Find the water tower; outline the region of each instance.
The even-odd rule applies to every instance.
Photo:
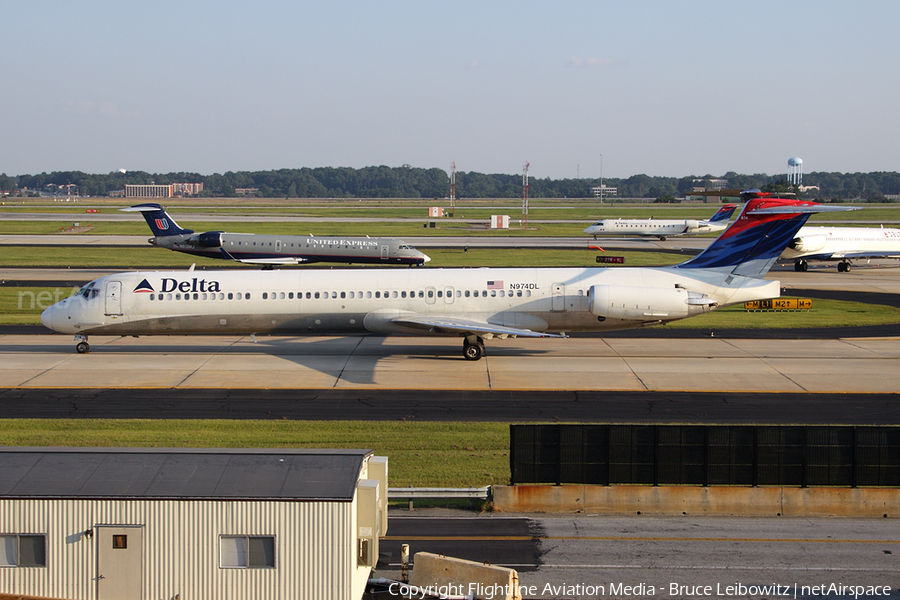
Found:
[[[793,157],[788,160],[788,182],[798,186],[802,185],[802,159],[797,157]]]

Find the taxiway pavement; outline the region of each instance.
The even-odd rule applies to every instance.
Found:
[[[247,336],[137,337],[90,336],[91,353],[76,355],[70,335],[0,335],[0,388],[64,388],[265,389],[400,389],[413,390],[568,391],[809,392],[889,393],[898,391],[896,374],[900,371],[900,340],[893,337],[830,339],[748,339],[713,337],[701,339],[583,338],[489,340],[486,357],[477,363],[464,360],[458,338],[354,336],[332,337],[257,337],[257,343]]]

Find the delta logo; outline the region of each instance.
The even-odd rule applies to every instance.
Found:
[[[194,278],[188,280],[180,281],[174,278],[162,278],[162,284],[160,292],[164,293],[173,292],[217,292],[221,291],[219,281]],[[134,293],[152,293],[156,291],[147,279],[143,279],[133,290]]]

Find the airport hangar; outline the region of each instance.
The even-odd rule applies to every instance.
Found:
[[[146,598],[227,600],[233,598],[269,600],[302,598],[327,600],[360,598],[378,557],[378,539],[387,531],[387,458],[374,456],[370,450],[88,448],[0,448],[0,593],[72,599],[125,600]]]

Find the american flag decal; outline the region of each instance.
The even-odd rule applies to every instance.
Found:
[[[504,285],[504,284],[503,280],[489,280],[491,281],[487,281],[487,288],[490,289],[503,289]]]
[[[168,230],[169,226],[167,219],[163,218],[157,218],[159,219],[155,219],[156,224],[159,229],[164,230]]]

